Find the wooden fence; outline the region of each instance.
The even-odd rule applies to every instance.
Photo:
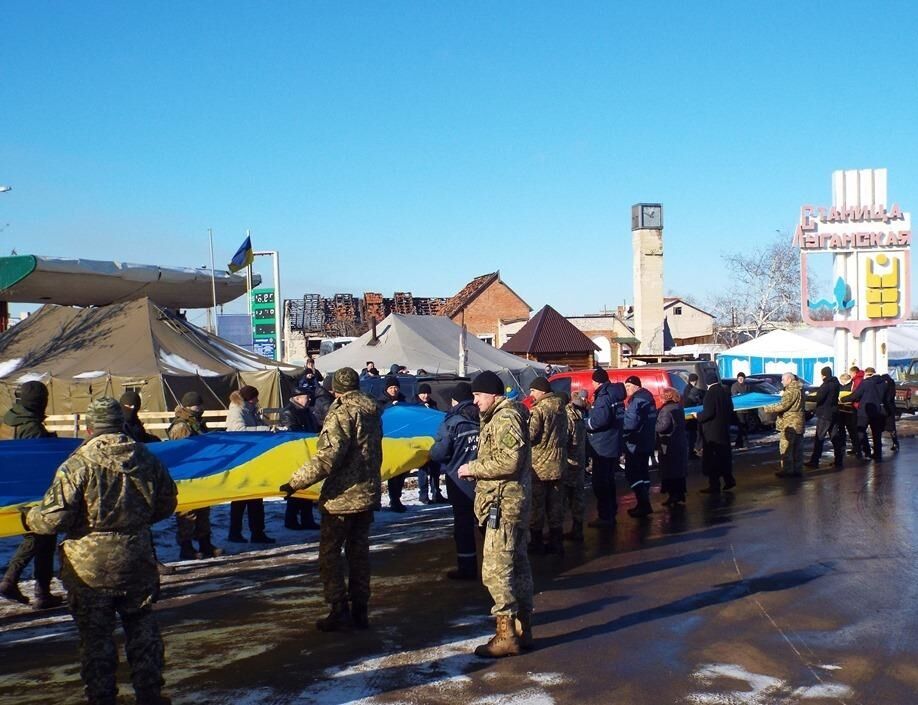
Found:
[[[58,414],[46,416],[45,425],[48,430],[56,432],[60,436],[69,435],[75,438],[86,435],[85,414]],[[174,412],[166,411],[162,412],[142,412],[138,414],[148,432],[165,438],[166,432],[174,418]],[[209,430],[222,430],[226,428],[227,410],[212,410],[202,412]],[[277,422],[281,409],[263,409],[262,413],[269,424]]]

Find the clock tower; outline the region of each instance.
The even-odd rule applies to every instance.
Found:
[[[664,354],[663,249],[663,209],[660,203],[640,203],[632,206],[633,289],[635,337],[640,341],[637,353],[643,355]]]

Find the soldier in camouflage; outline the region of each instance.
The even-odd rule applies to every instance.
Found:
[[[530,386],[530,394],[534,401],[528,424],[532,459],[532,513],[530,527],[531,540],[529,547],[533,553],[563,553],[563,540],[564,496],[561,479],[567,463],[568,424],[564,400],[551,390],[550,384],[545,377],[537,377]],[[546,550],[543,543],[543,530],[547,515],[549,530],[549,543]]]
[[[18,584],[22,574],[29,563],[33,561],[33,576],[35,580],[35,597],[31,604],[36,609],[50,609],[60,606],[64,598],[51,593],[54,556],[57,544],[55,536],[40,535],[27,532],[8,565],[0,585],[0,597],[26,604],[31,602],[21,591]],[[48,388],[40,381],[28,381],[21,386],[18,400],[4,416],[0,428],[0,440],[24,440],[56,437],[56,433],[46,430],[44,423],[49,396]]]
[[[26,521],[31,531],[42,534],[67,533],[62,545],[62,579],[68,590],[68,603],[80,633],[81,673],[90,705],[115,705],[117,696],[117,650],[113,635],[118,614],[125,632],[126,648],[137,705],[166,705],[171,701],[161,696],[164,648],[152,607],[160,587],[150,526],[171,515],[176,506],[176,486],[165,467],[142,445],[122,434],[124,419],[120,403],[105,396],[94,401],[86,414],[91,436],[61,465],[41,503],[29,511]]]
[[[803,437],[805,429],[805,415],[803,387],[794,374],[787,372],[782,375],[783,390],[779,402],[763,407],[764,412],[777,414],[776,429],[779,435],[780,470],[775,474],[780,477],[802,477],[804,464]]]
[[[526,543],[531,497],[531,458],[528,427],[520,407],[504,397],[504,385],[495,373],[481,372],[472,382],[475,403],[481,414],[481,428],[478,458],[458,468],[458,477],[476,479],[475,513],[478,523],[485,528],[482,570],[482,579],[494,602],[492,610],[496,620],[495,636],[486,644],[478,646],[475,651],[478,656],[492,658],[519,654],[522,649],[532,648],[531,616],[533,604],[533,585]]]
[[[210,506],[184,512],[176,512],[177,542],[180,548],[180,559],[187,560],[202,558],[210,558],[223,555],[224,551],[212,544],[211,537]],[[191,391],[183,395],[180,405],[176,407],[173,421],[167,431],[168,439],[179,440],[207,433],[208,429],[203,418],[204,401],[199,392]],[[198,542],[199,550],[195,550],[193,540]]]
[[[336,370],[332,387],[336,398],[329,409],[318,438],[316,453],[309,462],[295,472],[287,484],[281,486],[281,491],[290,494],[324,479],[319,500],[321,516],[319,563],[325,598],[331,607],[329,615],[315,624],[322,632],[368,627],[368,604],[370,593],[369,529],[381,496],[382,433],[381,417],[375,400],[359,392],[359,375],[351,367]],[[346,588],[341,555],[343,547],[349,574]]]
[[[571,531],[563,536],[568,540],[583,543],[583,525],[585,510],[585,472],[587,445],[584,419],[585,399],[578,393],[565,407],[568,425],[567,463],[562,476],[562,485],[565,510],[570,510],[572,521]]]

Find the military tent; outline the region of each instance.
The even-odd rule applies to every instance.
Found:
[[[104,306],[83,309],[49,304],[0,335],[0,411],[11,406],[16,387],[28,380],[42,380],[50,389],[49,414],[82,413],[91,399],[107,394],[119,397],[126,389],[141,392],[144,411],[171,411],[186,391],[200,391],[208,409],[225,409],[230,392],[247,383],[259,389],[262,407],[280,406],[303,369],[261,357],[194,326],[170,310],[162,308],[145,298]]]
[[[372,360],[383,373],[393,364],[403,365],[414,371],[422,369],[431,374],[458,373],[461,327],[444,316],[430,316],[391,314],[377,325],[375,339],[372,329],[348,345],[317,359],[317,366],[324,374],[346,366],[360,371],[367,361]],[[529,361],[493,347],[471,334],[466,334],[466,373],[471,376],[485,370],[497,372],[508,384],[526,391],[530,382],[545,371],[545,364]]]

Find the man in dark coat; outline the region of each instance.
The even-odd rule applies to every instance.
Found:
[[[686,501],[686,483],[688,458],[687,451],[687,438],[685,430],[685,416],[678,391],[667,386],[663,391],[664,404],[658,412],[655,428],[661,479],[661,493],[668,495],[668,499],[662,503],[670,508]]]
[[[142,400],[140,394],[134,391],[128,391],[121,395],[120,402],[124,413],[125,421],[123,432],[130,438],[136,442],[146,443],[155,442],[159,442],[160,438],[147,432],[141,420],[138,415],[142,405]]]
[[[636,376],[629,376],[624,383],[628,398],[626,402],[623,423],[623,438],[625,446],[625,472],[626,478],[636,498],[636,506],[628,511],[629,515],[636,518],[644,517],[653,512],[650,498],[649,459],[655,448],[655,431],[657,412],[653,397],[648,390],[643,389],[640,378]]]
[[[384,392],[377,402],[380,414],[388,408],[400,404],[404,404],[406,400],[404,395],[400,391],[400,383],[397,376],[387,375],[384,380]],[[387,480],[387,489],[390,511],[401,513],[406,511],[405,505],[401,502],[401,498],[406,478],[406,474],[401,474]],[[394,364],[394,369],[399,366]]]
[[[705,394],[702,411],[698,418],[703,438],[703,447],[702,470],[708,478],[709,486],[701,490],[702,493],[720,494],[721,490],[721,477],[723,481],[723,489],[728,490],[736,486],[732,470],[732,452],[730,438],[730,423],[733,417],[734,409],[729,391],[721,384],[714,384],[709,387]]]
[[[805,465],[812,468],[818,468],[826,438],[829,437],[833,446],[835,467],[842,467],[845,450],[844,431],[838,408],[838,402],[841,386],[837,378],[832,375],[832,369],[827,366],[821,369],[822,383],[817,393],[815,414],[817,421],[813,451],[810,459]]]
[[[611,384],[606,370],[598,368],[593,371],[592,379],[594,394],[593,406],[585,423],[589,445],[589,453],[592,464],[592,483],[597,502],[597,519],[588,523],[589,528],[607,528],[614,525],[617,509],[617,503],[615,485],[615,473],[619,467],[619,458],[622,452],[621,439],[624,411],[625,389],[621,383]]]
[[[62,604],[64,599],[51,593],[50,588],[53,575],[53,560],[57,544],[55,534],[46,535],[27,532],[10,561],[0,585],[0,597],[27,604],[31,601],[20,591],[18,584],[22,573],[30,562],[34,561],[35,599],[33,606],[37,609],[50,609]],[[0,439],[13,440],[23,440],[56,437],[56,433],[50,432],[43,426],[49,395],[47,387],[39,381],[31,381],[23,384],[20,390],[19,399],[4,416],[0,431]]]
[[[852,376],[846,372],[839,376],[840,389],[838,405],[839,421],[843,438],[846,436],[850,440],[851,448],[848,452],[849,455],[854,455],[859,459],[863,459],[863,449],[857,427],[857,411],[851,404],[848,399],[852,390],[853,382]]]
[[[886,415],[885,430],[891,434],[892,444],[892,452],[899,452],[899,442],[896,427],[896,407],[895,403],[896,389],[896,383],[888,373],[880,376],[885,385],[885,390],[884,405],[886,409]]]
[[[315,367],[315,359],[309,358],[306,362],[305,371],[298,384],[298,389],[308,394],[313,397],[318,386],[322,384],[323,380],[323,375]]]
[[[316,385],[301,385],[297,389],[298,393],[291,397],[288,403],[282,410],[280,416],[280,425],[290,431],[306,433],[318,433],[321,428],[310,406],[310,396],[307,390],[321,388]],[[285,528],[293,530],[316,530],[320,528],[313,515],[313,501],[288,495],[286,499],[285,520],[284,524]]]
[[[684,394],[684,407],[690,407],[701,406],[706,392],[698,386],[699,380],[697,373],[689,373],[688,380]],[[697,451],[698,437],[698,420],[693,416],[686,419],[686,429],[689,457],[694,458],[698,457]]]
[[[323,424],[334,398],[332,391],[332,386],[333,378],[329,376],[324,379],[322,384],[317,387],[315,396],[311,402],[311,410],[319,427]]]
[[[886,393],[884,381],[877,375],[874,368],[868,366],[864,371],[864,378],[847,400],[857,406],[858,427],[862,438],[862,445],[866,447],[868,428],[873,441],[873,448],[871,456],[877,462],[882,461],[882,435],[886,422],[886,405],[885,401]]]
[[[417,477],[419,493],[419,500],[424,504],[428,504],[432,501],[436,503],[447,503],[448,499],[442,495],[440,488],[440,468],[439,463],[431,459],[417,470]],[[431,385],[427,383],[421,383],[418,387],[413,403],[434,410],[438,409],[437,402],[433,399]]]
[[[459,382],[451,393],[452,406],[439,428],[434,443],[429,452],[431,461],[439,463],[446,477],[447,496],[452,507],[454,519],[454,538],[457,554],[457,568],[447,572],[447,578],[461,580],[476,580],[478,575],[475,530],[476,523],[474,511],[475,481],[461,480],[458,476],[458,468],[477,458],[480,423],[478,407],[474,404],[471,386],[468,382]]]

